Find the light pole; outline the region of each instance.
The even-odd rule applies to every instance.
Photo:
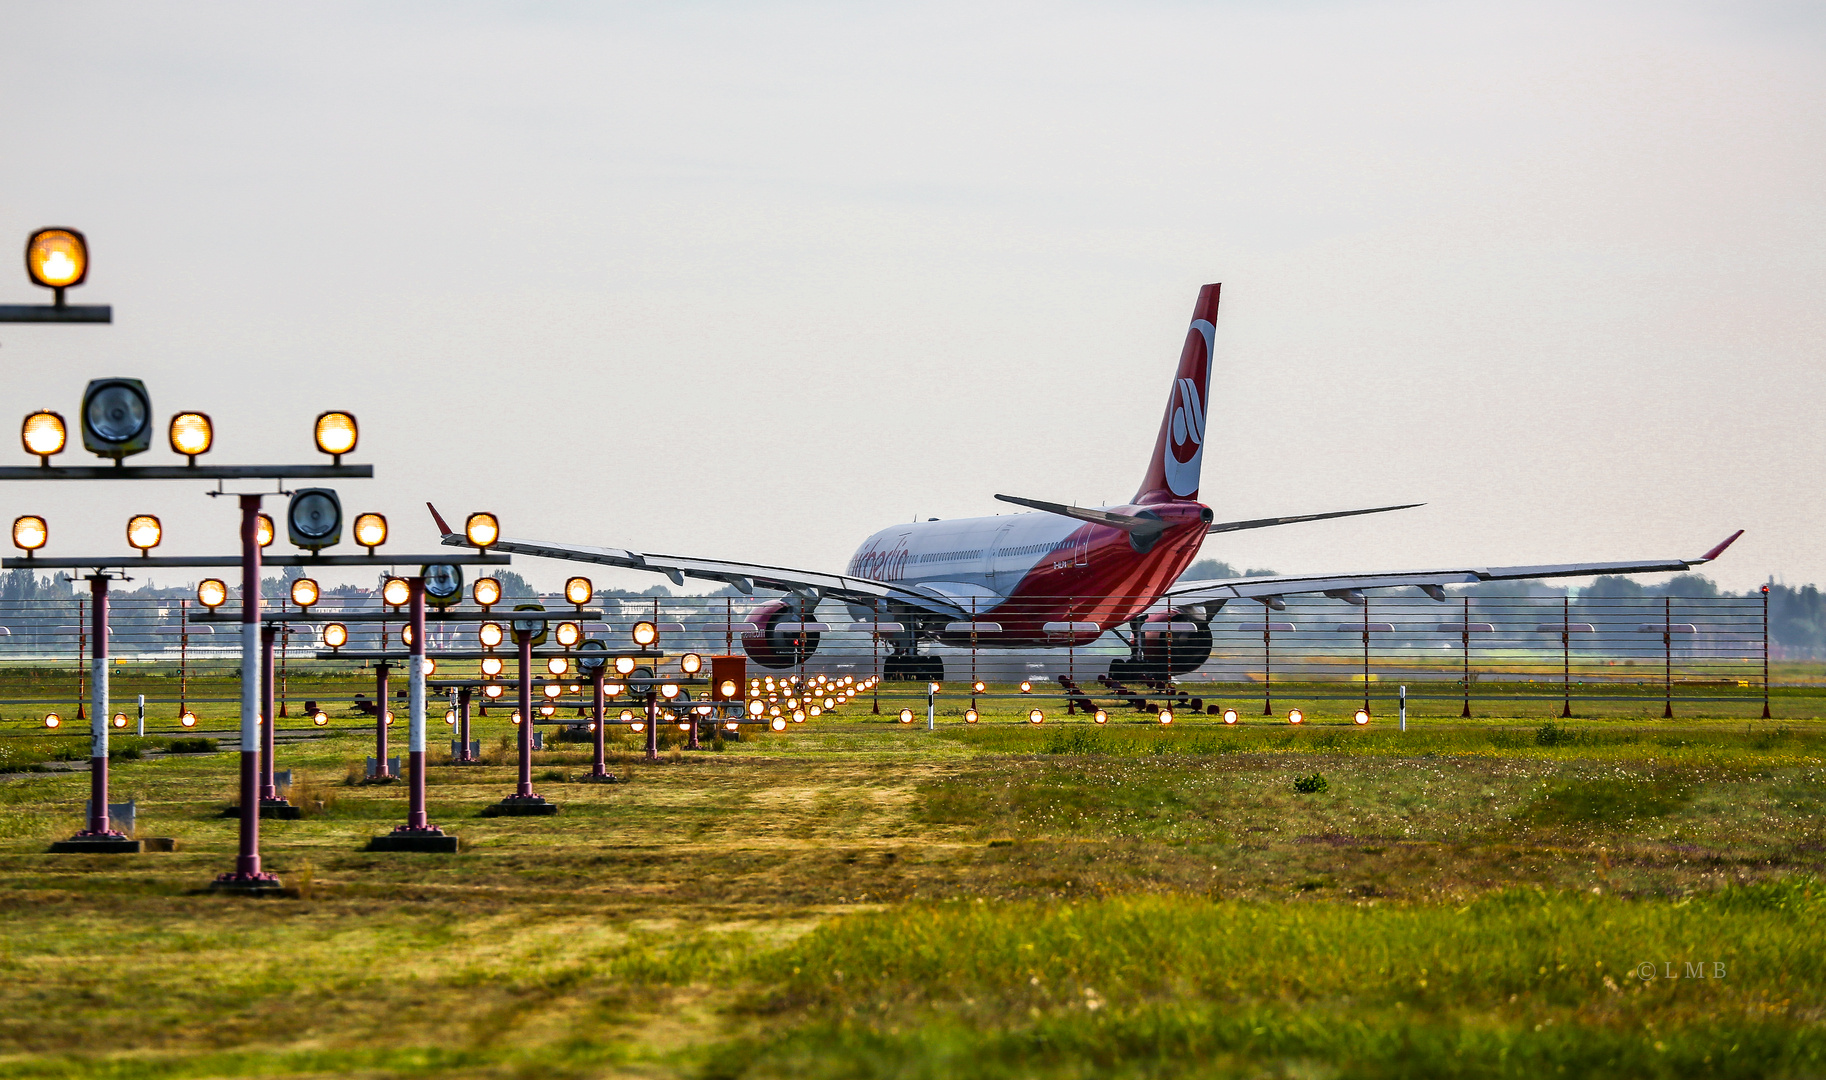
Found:
[[[419,576],[406,579],[411,630],[408,701],[409,720],[408,739],[408,811],[406,823],[388,835],[372,838],[369,850],[456,852],[458,845],[457,838],[430,824],[426,804],[426,655],[425,578]]]
[[[513,620],[511,628],[518,652],[518,696],[520,723],[518,733],[518,778],[515,792],[481,811],[484,816],[549,816],[558,813],[558,807],[533,791],[531,779],[532,730],[534,723],[531,666],[533,645],[545,637],[546,625],[544,619],[527,617]],[[516,611],[544,611],[543,606],[536,604],[516,604]],[[475,529],[469,529],[473,543]]]

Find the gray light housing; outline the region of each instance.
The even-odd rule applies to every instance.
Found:
[[[85,390],[81,411],[81,429],[85,448],[96,455],[117,460],[146,451],[151,447],[153,423],[149,394],[141,380],[125,378],[105,378],[91,381]]]
[[[343,520],[343,513],[339,498],[334,490],[323,488],[296,489],[288,505],[286,520],[289,541],[296,547],[315,552],[339,543]]]

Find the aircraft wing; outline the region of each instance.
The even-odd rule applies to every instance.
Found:
[[[1371,574],[1277,576],[1181,582],[1166,590],[1162,599],[1178,605],[1213,604],[1232,599],[1255,599],[1276,607],[1282,595],[1323,593],[1353,603],[1362,603],[1364,590],[1416,587],[1443,601],[1445,586],[1477,582],[1591,575],[1686,571],[1714,560],[1744,532],[1739,530],[1700,557],[1615,562],[1474,568]]]
[[[757,586],[815,597],[875,606],[881,600],[892,600],[955,619],[969,618],[963,607],[928,592],[893,583],[864,578],[721,560],[697,558],[614,548],[503,538],[490,548],[502,552],[654,572],[665,575],[677,586],[687,577],[730,584],[746,595]],[[452,530],[433,507],[428,504],[446,546],[470,547],[464,534]]]

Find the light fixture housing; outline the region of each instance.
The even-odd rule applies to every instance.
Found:
[[[376,547],[384,545],[388,534],[387,520],[383,514],[369,512],[357,515],[354,522],[352,534],[356,543],[366,548],[371,557]]]
[[[348,642],[348,632],[346,626],[340,623],[329,623],[322,630],[322,641],[333,650],[339,649]]]
[[[1108,722],[1108,715],[1106,711],[1102,709],[1097,709],[1094,714],[1093,718],[1094,724],[1103,725]]]
[[[1042,723],[1044,719],[1044,714],[1041,709],[1037,708],[1031,710],[1028,716],[1030,723],[1037,725]]]
[[[702,670],[702,659],[700,655],[695,653],[685,653],[680,660],[681,670],[687,674],[696,674]]]
[[[228,594],[227,586],[221,579],[209,578],[199,582],[196,592],[198,601],[207,608],[213,610],[219,607],[226,601]]]
[[[914,716],[913,711],[909,708],[903,708],[900,712],[898,717],[900,722],[904,724],[909,724],[913,722]]]
[[[979,714],[975,708],[967,708],[964,714],[964,719],[967,724],[974,724],[978,722],[979,718]]]
[[[476,580],[472,588],[472,596],[476,603],[486,610],[500,601],[502,593],[499,581],[492,577],[483,577]]]
[[[484,686],[483,691],[484,696],[490,699],[497,699],[502,696],[503,688],[500,683],[489,683]]]
[[[498,520],[494,514],[486,512],[476,512],[468,515],[465,526],[465,535],[470,545],[484,549],[493,546],[500,538],[500,534]]]
[[[614,667],[617,673],[623,676],[630,675],[636,668],[636,658],[625,656],[615,658]]]
[[[1370,721],[1371,717],[1369,711],[1362,709],[1358,709],[1354,715],[1354,721],[1356,725],[1361,726],[1367,725]]]
[[[86,279],[89,260],[85,236],[78,230],[65,227],[49,227],[34,231],[28,238],[25,254],[28,275],[33,284],[54,290],[54,306],[64,307],[64,289],[81,285]]]
[[[326,411],[318,416],[314,425],[314,440],[319,451],[332,456],[334,464],[339,465],[341,456],[353,452],[358,442],[359,435],[357,421],[351,413],[340,411]]]
[[[1289,710],[1288,719],[1291,724],[1297,725],[1303,723],[1304,717],[1303,712],[1297,708]]]
[[[124,458],[149,450],[151,442],[151,406],[148,392],[140,379],[106,378],[91,381],[85,389],[81,412],[83,440],[86,449],[98,456],[115,460],[118,465]]]
[[[12,541],[15,547],[26,552],[28,559],[36,551],[44,547],[48,540],[48,525],[43,517],[35,515],[25,515],[15,519],[12,529]]]
[[[321,727],[327,725],[329,717],[324,712],[319,711],[313,714],[312,719],[315,726]]]
[[[1158,715],[1159,722],[1163,725],[1172,725],[1174,718],[1174,713],[1169,709],[1164,708],[1159,710]]]
[[[478,639],[483,647],[492,649],[500,645],[504,638],[502,627],[496,622],[485,622],[478,629]]]
[[[382,598],[385,603],[396,608],[404,606],[409,603],[411,596],[411,588],[405,579],[397,577],[390,577],[384,584],[382,590]]]
[[[550,674],[555,675],[562,675],[568,672],[569,667],[569,663],[567,659],[563,657],[550,657],[547,662],[547,669]]]
[[[493,678],[500,675],[503,669],[502,661],[497,657],[489,656],[482,659],[480,663],[480,670],[485,677]]]
[[[295,490],[287,506],[288,539],[296,547],[314,552],[339,544],[343,516],[340,500],[334,490],[325,488],[307,488]]]
[[[162,526],[157,516],[141,514],[132,516],[127,525],[126,534],[129,545],[141,552],[143,557],[149,555],[150,549],[159,545],[162,540]]]
[[[44,719],[44,725],[48,728],[54,729],[60,726],[61,722],[61,718],[58,713],[53,712],[47,714]]]
[[[1238,721],[1239,715],[1236,709],[1232,708],[1225,708],[1222,713],[1222,720],[1227,725],[1235,725]]]
[[[309,608],[320,599],[320,590],[317,582],[310,578],[298,578],[293,581],[290,591],[291,601],[301,608]]]
[[[543,686],[542,692],[547,699],[554,699],[562,695],[563,691],[562,685],[555,683],[548,683]],[[553,672],[553,674],[560,674],[560,672]]]
[[[263,549],[271,546],[275,539],[275,530],[274,523],[271,517],[263,512],[257,512],[256,517],[256,541],[258,546]]]
[[[593,597],[593,584],[589,578],[578,576],[568,578],[565,584],[565,595],[567,600],[575,606],[581,607],[588,603]]]
[[[186,728],[193,728],[197,722],[197,717],[191,711],[186,711],[180,716],[179,721],[182,726]]]
[[[676,684],[670,683],[661,684],[660,691],[660,695],[667,700],[670,701],[677,697],[679,693],[679,688]]]
[[[174,415],[170,421],[168,431],[169,445],[175,453],[185,456],[189,464],[194,465],[196,457],[209,451],[213,444],[213,425],[209,415],[199,412],[183,412]]]
[[[657,628],[653,622],[642,620],[636,622],[631,630],[631,636],[636,645],[644,649],[651,647],[657,641]]]
[[[22,444],[28,453],[39,457],[42,466],[50,467],[50,456],[63,452],[67,444],[67,429],[63,417],[58,413],[48,410],[40,410],[27,416],[22,425]]]
[[[554,631],[554,635],[558,644],[568,649],[576,645],[582,638],[581,630],[577,622],[559,622]]]
[[[460,603],[463,593],[463,578],[460,566],[453,564],[428,564],[420,567],[420,576],[427,604],[441,609]]]

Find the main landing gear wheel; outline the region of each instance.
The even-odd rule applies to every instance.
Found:
[[[944,681],[944,667],[942,657],[918,655],[897,655],[888,657],[884,662],[884,675],[887,680],[910,681]]]

